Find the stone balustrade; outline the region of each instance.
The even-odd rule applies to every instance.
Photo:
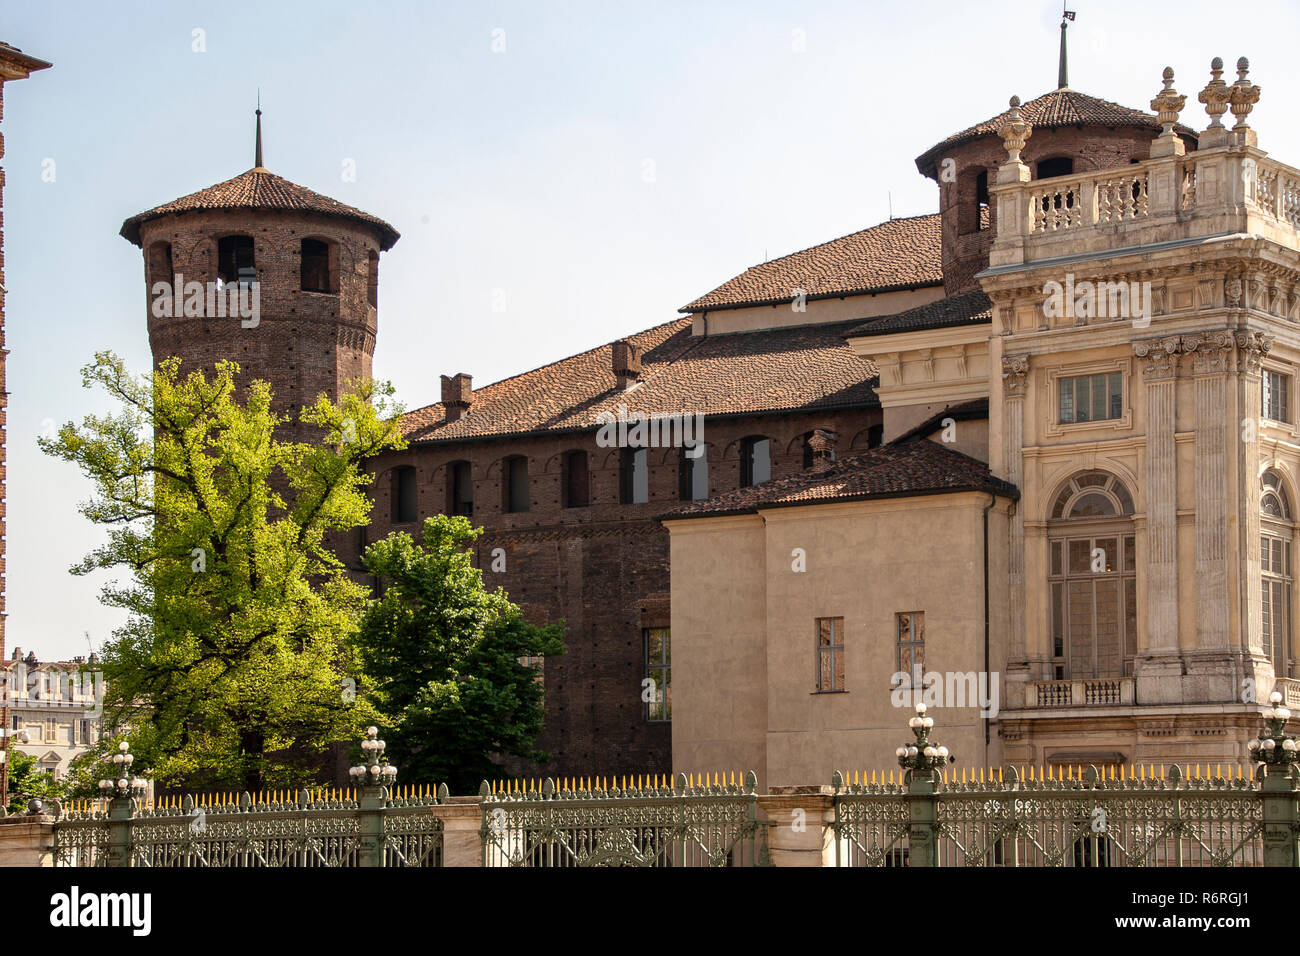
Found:
[[[1135,681],[1132,677],[1030,682],[1025,698],[1025,708],[1065,708],[1130,705],[1135,703]]]

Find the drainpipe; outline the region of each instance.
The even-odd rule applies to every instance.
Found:
[[[984,669],[986,676],[986,686],[991,686],[990,661],[990,609],[989,586],[989,543],[988,518],[990,510],[996,505],[997,495],[990,492],[990,502],[983,510],[982,518],[983,532],[983,590],[984,612]],[[991,738],[990,715],[984,717],[985,728],[985,766],[989,765],[989,751]]]

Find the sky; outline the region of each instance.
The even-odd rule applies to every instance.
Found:
[[[73,466],[42,455],[36,436],[111,406],[82,386],[79,370],[100,350],[113,350],[140,372],[150,367],[142,253],[117,234],[127,216],[237,175],[253,165],[253,110],[261,94],[266,166],[290,180],[382,217],[403,235],[382,261],[375,377],[392,381],[408,409],[438,400],[440,374],[471,373],[477,387],[667,321],[685,304],[754,264],[897,217],[936,211],[938,188],[918,174],[913,159],[943,137],[1001,112],[1013,92],[1027,100],[1055,88],[1061,7],[1050,0],[926,2],[465,2],[73,2],[6,2],[0,12],[0,39],[55,65],[5,89],[4,135],[8,416],[7,642],[53,660],[101,647],[123,619],[97,601],[105,576],[73,577],[67,570],[103,538],[76,508],[92,491]],[[1189,102],[1182,120],[1199,129],[1207,122],[1195,95],[1207,83],[1210,58],[1249,56],[1262,97],[1251,118],[1264,151],[1300,167],[1300,128],[1285,125],[1300,92],[1300,60],[1294,53],[1300,6],[1265,0],[1240,17],[1222,3],[1071,0],[1070,87],[1145,110],[1169,64]]]

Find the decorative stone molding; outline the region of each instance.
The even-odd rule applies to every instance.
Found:
[[[1211,119],[1208,129],[1224,129],[1221,118],[1227,110],[1232,93],[1227,83],[1222,79],[1223,61],[1221,57],[1214,57],[1211,66],[1212,79],[1198,95],[1198,101],[1205,105],[1206,111]]]
[[[1181,340],[1177,335],[1153,339],[1143,340],[1134,343],[1133,347],[1135,356],[1146,361],[1143,371],[1144,377],[1147,381],[1175,378],[1177,370],[1177,357],[1181,350]]]
[[[1238,351],[1238,362],[1237,371],[1253,376],[1259,374],[1263,356],[1269,352],[1274,340],[1274,336],[1267,333],[1251,331],[1236,331],[1235,340]]]
[[[1183,335],[1181,341],[1181,351],[1193,356],[1193,374],[1198,375],[1224,374],[1230,370],[1231,351],[1234,345],[1234,338],[1232,330],[1216,330]]]
[[[1226,305],[1231,308],[1237,308],[1242,306],[1243,300],[1244,286],[1242,280],[1237,276],[1232,276],[1225,280],[1224,289]]]
[[[999,134],[1008,153],[1008,163],[1017,164],[1021,163],[1020,151],[1024,148],[1026,141],[1032,136],[1032,125],[1021,116],[1020,109],[1021,102],[1018,96],[1013,95],[1009,102],[1011,109],[1007,119],[999,130]]]
[[[1002,374],[1004,395],[1008,398],[1024,399],[1029,364],[1029,358],[1026,354],[1016,356],[1004,356],[1002,360]]]

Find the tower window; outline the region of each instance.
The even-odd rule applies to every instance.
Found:
[[[471,462],[459,461],[448,464],[448,494],[447,513],[452,515],[473,516],[473,491]]]
[[[370,306],[377,308],[378,271],[379,257],[377,252],[372,250],[368,253],[367,266],[367,299]]]
[[[528,459],[522,456],[513,456],[505,459],[502,466],[502,511],[508,513],[521,513],[530,511]]]
[[[588,457],[585,451],[575,450],[565,454],[562,465],[562,482],[563,504],[565,508],[587,507],[589,503],[589,480]]]
[[[334,293],[338,292],[337,277],[337,245],[318,239],[302,239],[301,244],[301,261],[300,284],[303,291],[322,293]]]
[[[1039,161],[1037,165],[1037,178],[1042,179],[1071,175],[1074,171],[1074,161],[1072,157],[1051,157]]]
[[[990,202],[988,186],[988,170],[980,170],[976,177],[975,184],[976,198],[975,196],[977,223],[977,230],[987,230],[989,226],[989,214]]]
[[[218,274],[223,283],[250,282],[256,280],[256,273],[254,255],[254,243],[252,237],[241,235],[233,235],[220,238],[218,242]]]
[[[160,241],[150,245],[148,262],[149,283],[160,282],[172,283],[174,279],[172,248],[170,243]]]
[[[753,436],[743,440],[741,446],[741,469],[740,484],[742,488],[768,481],[771,476],[771,442],[767,437]]]
[[[393,523],[412,523],[418,520],[416,469],[412,466],[402,466],[394,469],[393,482]]]

